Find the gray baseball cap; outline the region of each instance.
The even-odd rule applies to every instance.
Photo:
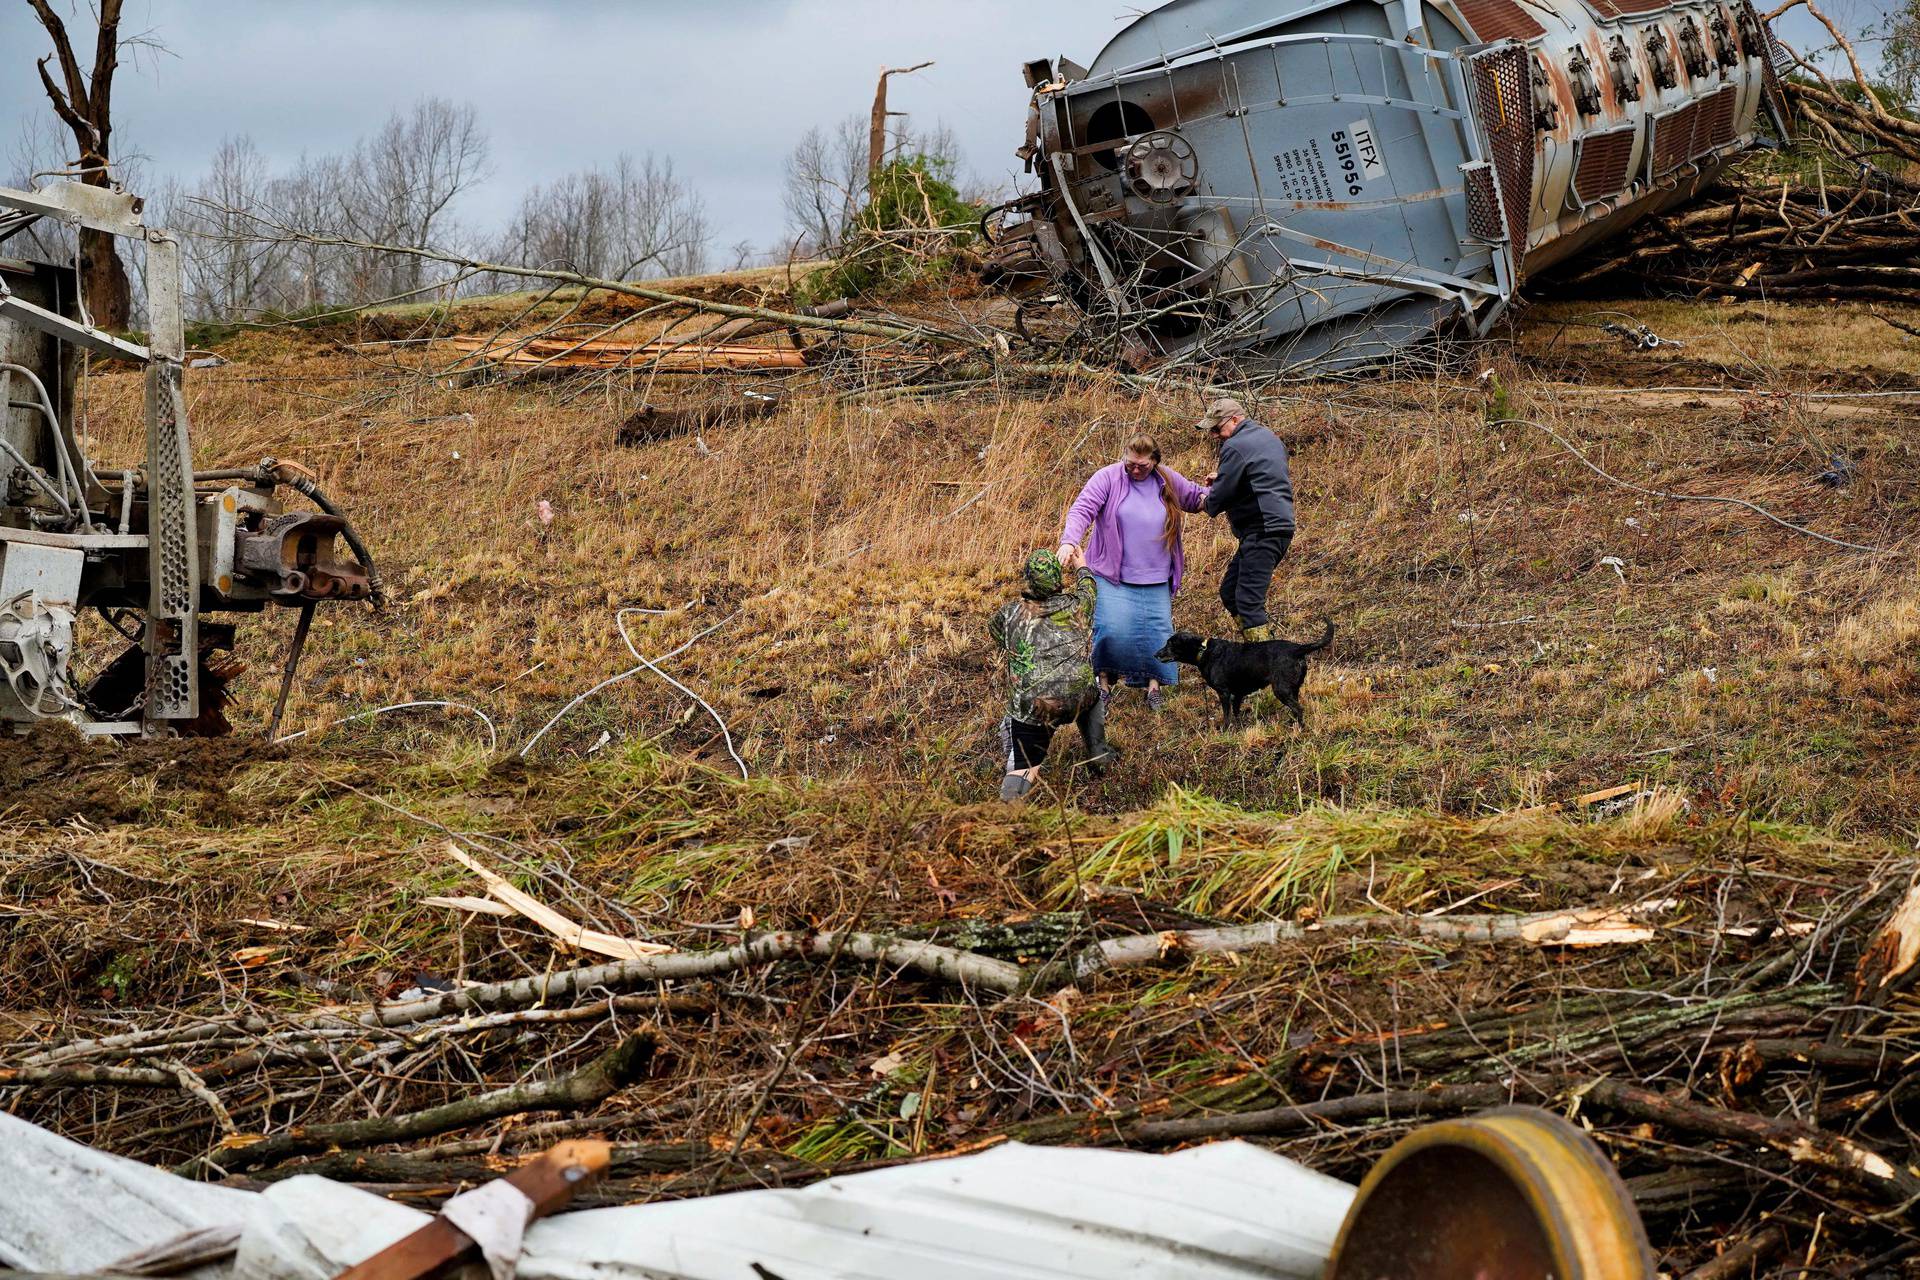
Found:
[[[1210,430],[1235,417],[1246,417],[1246,411],[1239,401],[1229,398],[1221,398],[1213,401],[1209,404],[1203,416],[1196,425],[1197,430]]]

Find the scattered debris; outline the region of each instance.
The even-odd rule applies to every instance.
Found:
[[[669,407],[644,404],[618,427],[616,439],[622,445],[637,445],[769,417],[783,404],[783,396],[747,390],[737,395],[710,399],[695,404]]]
[[[446,846],[447,855],[482,879],[492,897],[547,931],[568,947],[625,960],[669,953],[675,949],[663,944],[617,937],[583,927],[524,892],[470,855],[450,840]]]

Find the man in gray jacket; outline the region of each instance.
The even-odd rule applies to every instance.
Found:
[[[1208,477],[1204,510],[1210,517],[1225,513],[1239,544],[1224,573],[1219,591],[1222,604],[1241,626],[1243,641],[1269,641],[1274,637],[1265,602],[1273,574],[1289,548],[1295,529],[1293,494],[1285,445],[1268,429],[1248,418],[1242,405],[1232,398],[1212,401],[1197,426],[1206,431],[1219,447],[1218,469]]]

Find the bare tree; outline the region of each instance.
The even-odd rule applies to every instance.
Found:
[[[358,239],[415,248],[428,248],[450,237],[454,227],[453,211],[458,198],[484,177],[489,144],[474,107],[429,97],[418,102],[406,113],[396,111],[372,138],[361,141],[341,167],[332,186],[336,206],[330,223]],[[362,253],[346,264],[346,290],[356,300],[420,289],[426,284],[427,258]]]
[[[95,9],[96,35],[91,73],[82,70],[65,23],[47,0],[27,0],[53,44],[53,52],[36,62],[42,84],[57,116],[71,132],[78,149],[76,168],[83,183],[103,187],[111,184],[113,75],[119,64],[122,0],[99,0]],[[126,329],[131,315],[132,285],[109,234],[83,229],[79,236],[81,282],[94,322],[110,329]],[[60,74],[58,82],[48,68],[49,61],[57,61]]]
[[[29,189],[34,185],[35,175],[66,168],[70,136],[56,118],[47,112],[37,110],[21,116],[11,149],[8,184],[18,189]],[[42,219],[8,242],[7,253],[48,262],[71,263],[78,248],[71,227],[57,220]]]
[[[696,273],[704,268],[711,235],[701,199],[676,176],[671,160],[658,160],[650,154],[638,159],[622,154],[611,169],[577,172],[527,192],[495,255],[518,266],[561,266],[592,276],[620,280]]]
[[[864,203],[868,186],[867,139],[863,121],[857,115],[844,118],[830,133],[815,125],[807,130],[786,160],[783,195],[789,226],[799,239],[802,253],[828,252],[842,241]]]
[[[303,155],[292,172],[273,181],[269,203],[274,217],[288,224],[314,230],[336,226],[335,212],[345,202],[341,192],[346,185],[345,166],[340,157],[313,158]],[[345,298],[342,265],[347,256],[340,250],[310,241],[297,241],[284,247],[288,310],[312,309],[329,300]]]
[[[261,210],[272,204],[272,186],[266,161],[248,136],[225,138],[215,152],[208,173],[191,189],[164,192],[161,202],[168,222],[183,238],[183,281],[189,313],[204,318],[234,318],[286,303],[288,248],[250,236],[251,220],[233,210]]]

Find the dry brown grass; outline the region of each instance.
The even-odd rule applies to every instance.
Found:
[[[611,439],[645,387],[612,383],[452,388],[298,338],[246,339],[246,361],[193,375],[189,387],[202,463],[227,465],[272,452],[311,464],[369,534],[395,590],[387,615],[335,609],[318,626],[290,723],[311,728],[353,709],[423,697],[480,704],[516,747],[572,695],[632,663],[613,622],[622,606],[685,610],[627,619],[642,652],[658,654],[730,613],[738,616],[671,666],[725,715],[748,762],[761,772],[922,780],[957,799],[985,793],[998,692],[982,629],[1024,547],[1051,543],[1076,485],[1139,427],[1158,433],[1172,465],[1199,476],[1210,460],[1189,429],[1195,398],[1101,382],[919,402],[802,391],[767,422],[625,449]],[[1333,616],[1342,634],[1308,684],[1309,732],[1271,720],[1231,738],[1214,732],[1204,690],[1182,690],[1160,719],[1123,698],[1114,730],[1131,754],[1121,769],[1076,793],[1096,809],[1133,807],[1179,781],[1255,806],[1315,799],[1482,811],[1638,777],[1668,781],[1708,807],[1720,796],[1805,819],[1905,823],[1920,783],[1884,763],[1901,751],[1915,690],[1912,556],[1872,559],[1789,534],[1731,507],[1665,503],[1610,487],[1527,427],[1488,427],[1471,366],[1442,378],[1300,389],[1259,406],[1294,449],[1303,528],[1273,593],[1277,616],[1296,633]],[[1625,479],[1684,491],[1735,494],[1838,537],[1896,542],[1920,505],[1901,401],[1811,402],[1748,395],[1589,397],[1539,372],[1565,306],[1536,309],[1511,356],[1490,352],[1517,414],[1542,420]],[[1691,384],[1700,359],[1759,351],[1775,385],[1811,385],[1809,369],[1780,352],[1843,352],[1910,386],[1909,354],[1857,311],[1632,305],[1686,350],[1635,353],[1590,330],[1568,330],[1551,358],[1577,345],[1589,383]],[[600,738],[652,738],[715,763],[726,760],[710,721],[644,673],[582,705],[538,750],[577,753]],[[1212,586],[1232,544],[1218,522],[1191,520],[1180,624],[1213,633],[1223,628]],[[135,379],[110,373],[93,380],[91,422],[109,459],[135,448]],[[245,628],[259,677],[243,688],[243,714],[262,715],[285,620]],[[431,720],[343,730],[414,743],[470,730]],[[1834,452],[1855,456],[1856,480],[1838,491],[1810,482]],[[717,394],[713,384],[652,387],[653,400]],[[534,517],[542,497],[559,513],[547,532]],[[414,347],[399,361],[433,368]]]

